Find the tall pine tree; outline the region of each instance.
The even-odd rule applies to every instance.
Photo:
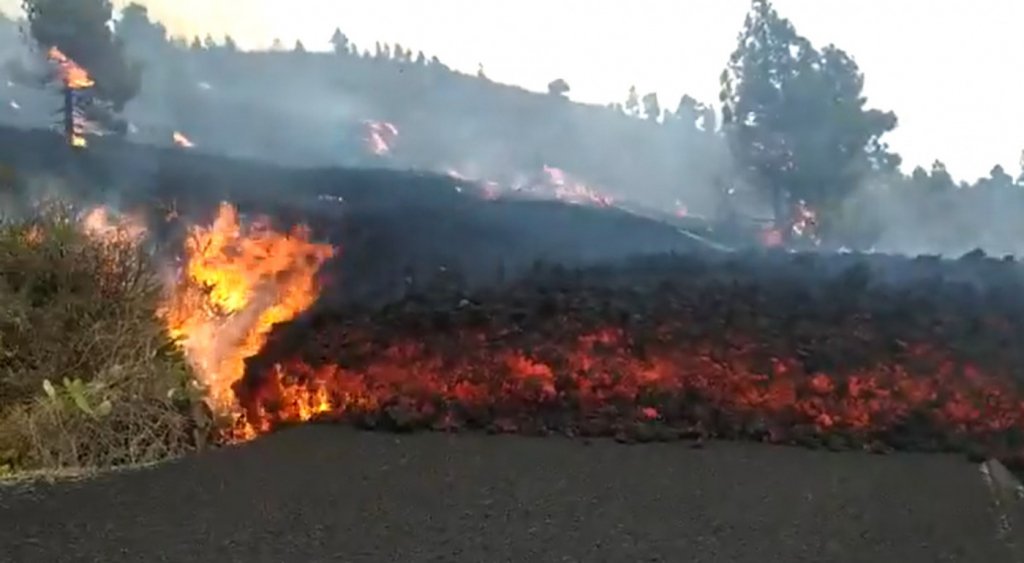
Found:
[[[843,51],[830,45],[818,52],[807,39],[798,34],[791,23],[779,15],[768,0],[753,0],[738,45],[722,75],[723,125],[734,157],[748,182],[769,196],[778,225],[787,225],[799,201],[803,201],[816,211],[827,232],[828,218],[838,213],[842,201],[857,188],[871,171],[892,170],[899,164],[898,156],[889,153],[880,138],[897,125],[893,113],[865,109],[866,98],[862,95],[863,77],[853,60]]]

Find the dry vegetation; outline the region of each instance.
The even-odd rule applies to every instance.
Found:
[[[38,207],[30,218],[0,220],[0,470],[62,470],[145,463],[173,457],[203,446],[209,425],[184,358],[168,336],[159,316],[162,288],[152,263],[138,239],[122,232],[115,236],[97,237],[84,233],[75,210],[65,204],[49,203]]]

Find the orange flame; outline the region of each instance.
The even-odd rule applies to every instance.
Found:
[[[89,88],[95,85],[94,81],[86,70],[66,55],[55,46],[48,51],[48,58],[57,64],[60,72],[60,77],[65,87],[71,90],[79,90]],[[70,133],[69,143],[76,148],[85,148],[88,143],[84,135],[85,125],[79,115],[73,115],[73,129]]]
[[[61,78],[66,87],[75,90],[89,88],[95,85],[95,83],[86,70],[64,54],[60,49],[55,46],[50,48],[48,55],[49,59],[58,64],[60,71]]]
[[[795,207],[793,218],[787,229],[776,227],[770,228],[762,231],[759,236],[761,244],[767,247],[775,247],[782,246],[785,242],[785,229],[795,236],[806,239],[817,245],[821,244],[821,239],[817,231],[818,221],[816,212],[807,205],[805,201],[799,200]]]
[[[230,386],[244,374],[244,360],[259,351],[273,325],[292,319],[310,306],[318,296],[316,276],[320,266],[336,252],[330,245],[311,242],[307,227],[297,225],[288,235],[271,230],[267,219],[261,217],[246,227],[241,223],[237,210],[224,202],[210,227],[194,226],[185,245],[186,261],[183,274],[165,309],[164,313],[171,335],[181,342],[202,383],[208,390],[211,407],[220,414],[236,414],[237,406]]]
[[[194,148],[195,144],[187,137],[181,132],[175,131],[172,135],[172,139],[174,143],[178,146],[185,148]]]
[[[556,198],[571,203],[592,205],[602,207],[607,207],[614,204],[614,198],[601,194],[591,187],[578,180],[571,177],[563,169],[546,165],[542,168],[545,176],[545,188],[551,190]]]
[[[821,243],[817,233],[817,226],[818,224],[816,212],[807,205],[805,201],[800,200],[796,207],[796,212],[791,229],[794,234],[801,237],[807,237],[815,243]]]

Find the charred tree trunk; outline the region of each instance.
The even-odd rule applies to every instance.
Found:
[[[64,101],[62,111],[63,125],[63,129],[66,141],[69,145],[74,146],[74,140],[77,134],[76,128],[75,111],[75,91],[66,85],[63,90],[63,97]]]

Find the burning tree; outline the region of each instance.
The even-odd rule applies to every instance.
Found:
[[[86,121],[122,135],[126,130],[126,123],[117,116],[141,88],[141,64],[126,59],[121,41],[112,30],[113,7],[109,0],[24,0],[23,5],[29,24],[31,35],[39,46],[52,56],[59,53],[63,56],[56,61],[69,60],[87,70],[91,76],[90,95],[87,99],[67,94],[67,90],[83,89],[69,86],[66,73],[62,73],[65,90],[65,120],[77,110]]]
[[[95,84],[87,71],[70,59],[56,47],[52,47],[48,54],[49,59],[58,65],[60,78],[63,85],[63,93],[62,124],[63,132],[70,145],[77,148],[84,148],[87,144],[85,135],[87,126],[87,122],[82,110],[79,92],[92,88]]]
[[[749,183],[770,195],[777,229],[787,237],[793,234],[791,227],[801,200],[812,211],[826,218],[821,227],[828,229],[828,216],[836,212],[843,200],[859,186],[868,173],[895,170],[899,158],[890,153],[880,138],[897,125],[894,113],[865,109],[866,98],[862,94],[864,78],[854,61],[842,50],[829,46],[819,51],[805,38],[799,35],[789,21],[779,16],[768,0],[754,0],[737,48],[721,78],[724,128],[733,153]]]

